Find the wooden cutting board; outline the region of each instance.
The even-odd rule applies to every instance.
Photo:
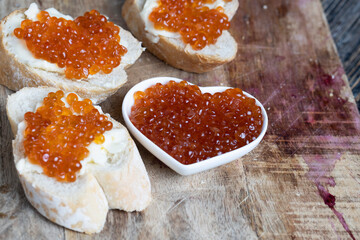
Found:
[[[139,144],[139,148],[151,180],[153,201],[145,211],[138,213],[128,213],[114,210],[109,212],[104,230],[99,234],[90,236],[67,230],[52,223],[40,215],[26,200],[15,171],[11,148],[12,136],[5,109],[6,98],[12,92],[0,85],[0,238],[5,239],[220,239],[288,239],[292,238],[319,239],[360,239],[360,117],[325,19],[319,0],[243,0],[232,22],[231,30],[239,45],[236,60],[207,74],[193,74],[171,68],[146,51],[128,71],[128,81],[124,87],[102,104],[103,109],[122,123],[121,106],[124,95],[133,85],[147,78],[158,76],[171,76],[185,79],[200,86],[221,85],[239,87],[253,95],[263,103],[269,115],[269,126],[267,134],[259,146],[249,154],[238,160],[224,166],[188,177],[180,176],[163,164]],[[123,1],[70,1],[38,0],[38,4],[43,8],[54,7],[67,14],[77,16],[88,10],[97,9],[119,25],[126,27],[120,13]],[[27,7],[31,1],[19,1],[1,0],[0,18],[18,8]]]

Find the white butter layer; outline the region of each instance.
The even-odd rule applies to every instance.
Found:
[[[64,73],[64,69],[59,67],[55,64],[48,62],[45,60],[35,58],[31,52],[28,49],[24,40],[17,38],[13,33],[15,29],[20,27],[22,22],[25,18],[29,18],[33,20],[37,20],[36,15],[40,11],[36,4],[32,3],[29,8],[25,13],[25,15],[18,15],[10,19],[6,24],[8,27],[4,31],[5,35],[6,33],[6,38],[4,38],[4,44],[10,53],[14,54],[15,58],[22,63],[30,67],[44,70],[52,72]]]
[[[29,7],[24,13],[28,19],[35,21],[37,21],[38,20],[37,15],[40,11],[36,3],[32,3]],[[45,10],[47,12],[48,12],[51,17],[63,18],[67,20],[73,20],[73,18],[72,17],[68,15],[64,15],[54,8],[50,8]]]
[[[149,16],[153,10],[159,6],[159,0],[146,0],[145,4],[140,14],[145,24],[145,30],[151,34],[147,34],[147,36],[152,42],[157,43],[159,40],[158,36],[162,36],[170,38],[181,38],[180,34],[176,32],[171,32],[164,30],[159,30],[154,28],[154,24],[153,22],[149,20]],[[210,4],[204,4],[211,9],[214,9],[218,7],[220,7],[224,8],[225,4],[226,3],[222,0],[216,0],[214,3]]]
[[[89,156],[81,161],[82,167],[78,173],[78,175],[83,175],[87,170],[88,164],[93,164],[101,166],[107,166],[110,162],[115,156],[119,156],[126,151],[127,146],[127,141],[126,132],[125,128],[119,129],[114,129],[107,131],[103,134],[105,139],[104,143],[100,144],[97,144],[93,142],[86,148],[89,150]],[[32,164],[27,157],[21,159],[16,163],[16,167],[20,173],[26,172],[30,172],[43,173],[43,170],[41,166],[36,164]],[[18,134],[22,134],[23,137],[26,128],[26,124],[24,120],[18,124]],[[93,106],[98,110],[100,114],[104,114],[99,106]],[[66,107],[69,107],[65,100],[66,95],[61,101],[65,102]],[[37,104],[35,111],[39,107],[43,104]],[[80,102],[82,100],[79,96]]]
[[[79,173],[80,176],[85,173],[87,169],[88,164],[94,164],[102,166],[108,165],[113,156],[117,156],[126,151],[127,143],[127,139],[123,137],[126,133],[126,129],[113,129],[104,133],[105,140],[103,144],[97,144],[93,142],[86,148],[89,150],[89,156],[81,161],[82,167]]]

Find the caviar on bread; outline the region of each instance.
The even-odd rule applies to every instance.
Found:
[[[13,90],[18,90],[24,87],[49,86],[59,88],[66,91],[73,91],[85,98],[89,98],[98,103],[117,91],[127,80],[125,69],[133,64],[141,54],[143,50],[140,43],[128,32],[118,26],[105,16],[93,9],[76,18],[63,14],[53,8],[40,10],[34,2],[29,8],[15,11],[2,20],[0,26],[0,69],[1,79],[0,83]]]
[[[235,58],[237,50],[237,43],[229,32],[231,21],[239,5],[238,0],[183,0],[179,1],[175,0],[126,0],[122,10],[122,14],[131,32],[141,41],[148,50],[158,57],[174,67],[187,71],[200,73],[209,71],[220,65],[230,62]]]
[[[74,93],[66,93],[61,90],[48,87],[30,88],[26,87],[9,96],[6,107],[8,116],[15,138],[13,142],[13,150],[15,165],[26,196],[30,203],[44,216],[50,220],[62,226],[79,232],[92,233],[100,232],[105,224],[108,209],[118,209],[126,211],[141,211],[149,205],[151,198],[151,190],[149,178],[137,148],[126,129],[107,114],[103,113],[100,107],[93,105],[90,99],[83,99]]]

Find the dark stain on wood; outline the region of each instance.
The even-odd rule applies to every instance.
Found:
[[[10,186],[8,185],[1,185],[0,188],[0,194],[5,194],[9,192],[10,192]]]
[[[337,161],[338,161],[342,155],[338,154],[336,155],[329,155],[325,157],[318,155],[312,156],[308,156],[304,159],[309,167],[308,177],[314,182],[318,190],[319,194],[323,200],[325,204],[332,210],[344,228],[352,239],[356,239],[355,238],[346,221],[342,213],[335,209],[336,201],[336,196],[330,193],[326,186],[335,187],[336,183],[333,177],[331,177],[331,173],[333,170]]]
[[[286,4],[282,4],[278,7],[277,8],[277,14],[279,18],[283,18],[287,15],[288,11],[288,5]]]

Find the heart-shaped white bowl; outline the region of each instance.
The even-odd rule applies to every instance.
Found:
[[[165,84],[171,80],[178,82],[184,81],[181,79],[170,77],[156,77],[141,82],[132,87],[128,92],[123,100],[122,109],[123,117],[128,128],[134,137],[146,148],[159,159],[169,167],[181,175],[189,175],[214,168],[232,161],[238,159],[252,150],[258,145],[264,136],[268,125],[268,118],[265,109],[259,101],[251,95],[245,92],[243,93],[247,96],[255,99],[257,105],[261,107],[263,118],[263,126],[260,135],[253,141],[245,146],[227,153],[195,163],[188,165],[182,164],[167,153],[145,136],[133,125],[129,118],[133,104],[134,106],[134,93],[138,91],[145,91],[145,89],[158,83]],[[202,92],[203,93],[207,92],[211,94],[224,91],[230,87],[199,87]]]

